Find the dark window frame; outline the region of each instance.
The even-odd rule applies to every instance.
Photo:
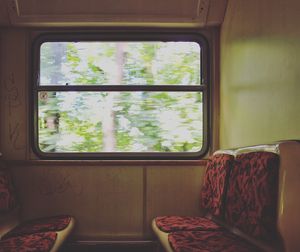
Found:
[[[165,31],[159,32],[131,31],[130,32],[118,31],[109,32],[104,31],[103,32],[91,33],[74,32],[68,33],[48,33],[42,34],[35,39],[32,44],[32,63],[31,86],[30,90],[31,96],[31,120],[30,124],[31,136],[31,144],[33,152],[41,159],[68,160],[78,159],[85,160],[153,160],[197,160],[203,158],[208,151],[210,142],[210,108],[211,102],[210,89],[211,85],[210,80],[210,57],[209,44],[206,38],[203,34],[196,32]],[[67,152],[60,153],[56,152],[44,152],[40,150],[38,142],[38,91],[133,91],[200,91],[203,96],[203,144],[201,150],[197,152],[146,152],[142,153],[136,152],[103,152],[91,153],[85,152],[81,153]],[[63,86],[62,85],[40,86],[38,82],[39,79],[40,47],[44,42],[74,42],[76,41],[130,41],[134,42],[145,41],[180,41],[195,42],[199,44],[201,49],[201,85],[197,86],[181,86],[159,85],[148,86],[126,85],[77,86],[73,85]]]

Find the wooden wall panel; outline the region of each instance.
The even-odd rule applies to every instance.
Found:
[[[13,171],[16,186],[20,196],[22,208],[22,215],[23,219],[29,219],[44,216],[65,213],[73,215],[77,220],[76,228],[74,234],[74,239],[99,239],[97,240],[112,238],[117,239],[142,237],[143,231],[143,170],[139,167],[99,167],[95,166],[85,167],[44,166],[20,167],[14,166]]]
[[[154,217],[160,215],[187,215],[196,216],[201,214],[200,207],[200,190],[202,185],[203,177],[205,169],[197,167],[149,167],[147,170],[147,192],[146,196],[147,208],[146,222],[149,224]]]
[[[10,25],[8,12],[7,7],[5,0],[0,0],[0,26],[5,26]]]
[[[11,166],[15,182],[21,203],[21,213],[24,220],[40,217],[66,213],[75,216],[77,223],[72,239],[93,240],[107,240],[152,239],[151,222],[154,217],[160,215],[189,215],[196,216],[201,214],[200,203],[200,193],[205,167],[172,167],[168,166],[158,167],[137,167],[115,166],[101,167],[93,165],[87,166],[41,165],[26,165],[12,164]]]
[[[26,147],[28,144],[27,139],[28,131],[27,124],[28,120],[27,111],[27,75],[28,69],[27,67],[29,63],[26,55],[27,51],[27,34],[23,31],[2,31],[1,36],[1,95],[1,125],[1,143],[3,155],[9,159],[24,159],[26,155]]]

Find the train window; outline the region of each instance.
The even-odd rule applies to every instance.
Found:
[[[156,35],[149,37],[135,34],[134,36],[112,37],[82,36],[78,39],[74,36],[48,36],[39,38],[34,45],[34,54],[33,109],[34,148],[40,157],[53,158],[145,159],[192,159],[201,157],[207,149],[208,142],[207,119],[207,73],[208,69],[207,56],[207,46],[204,39],[198,35],[173,36],[169,34],[165,37]]]

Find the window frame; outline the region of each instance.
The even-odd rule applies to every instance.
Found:
[[[204,35],[198,32],[192,31],[187,32],[169,31],[150,32],[140,31],[132,31],[128,32],[122,31],[105,31],[101,32],[84,33],[82,32],[58,33],[47,33],[39,35],[32,43],[32,66],[30,95],[31,99],[31,123],[30,127],[31,131],[31,144],[33,152],[41,159],[70,160],[83,159],[90,160],[197,160],[202,158],[207,153],[210,143],[210,89],[211,85],[210,80],[210,54],[208,41]],[[88,152],[44,152],[39,148],[38,137],[38,91],[130,91],[183,91],[201,92],[203,101],[203,144],[201,150],[196,152],[96,152],[92,153]],[[164,85],[142,86],[136,85],[90,85],[85,86],[73,85],[39,85],[40,61],[40,49],[42,44],[46,42],[87,42],[90,41],[110,42],[125,41],[131,42],[154,41],[180,41],[195,42],[199,44],[201,49],[201,67],[200,71],[201,81],[200,85],[184,85],[180,86]]]

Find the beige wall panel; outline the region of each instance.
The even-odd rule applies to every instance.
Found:
[[[300,139],[300,74],[299,70],[300,66],[300,2],[296,0],[281,0],[277,1],[267,0],[257,0],[249,1],[229,0],[221,35],[221,60],[220,141],[221,148],[235,147],[270,142],[283,139]]]
[[[147,204],[146,223],[147,223],[146,230],[147,235],[151,233],[149,227],[153,218],[160,215],[185,215],[196,216],[201,214],[200,207],[200,190],[202,185],[204,172],[205,172],[205,167],[178,167],[149,167],[147,170],[147,191],[146,200]]]
[[[300,177],[300,142],[288,142],[280,145],[281,166],[280,174],[280,180],[281,184],[280,189],[279,220],[279,229],[282,236],[285,242],[285,248],[286,252],[300,251],[300,243],[299,239],[300,227],[300,220],[299,216],[300,210],[299,185]]]
[[[117,239],[141,237],[143,233],[143,170],[139,167],[103,167],[91,166],[83,167],[75,166],[71,167],[57,166],[47,166],[19,167],[13,167],[13,172],[17,188],[20,195],[23,219],[28,219],[64,213],[70,214],[76,217],[77,223],[74,234],[74,238],[93,240],[93,239],[100,240],[112,238]]]
[[[27,134],[27,121],[28,117],[26,108],[27,82],[27,68],[28,64],[26,56],[27,40],[26,33],[21,31],[3,31],[1,34],[1,87],[1,122],[1,143],[3,156],[8,159],[24,159],[26,154]]]

